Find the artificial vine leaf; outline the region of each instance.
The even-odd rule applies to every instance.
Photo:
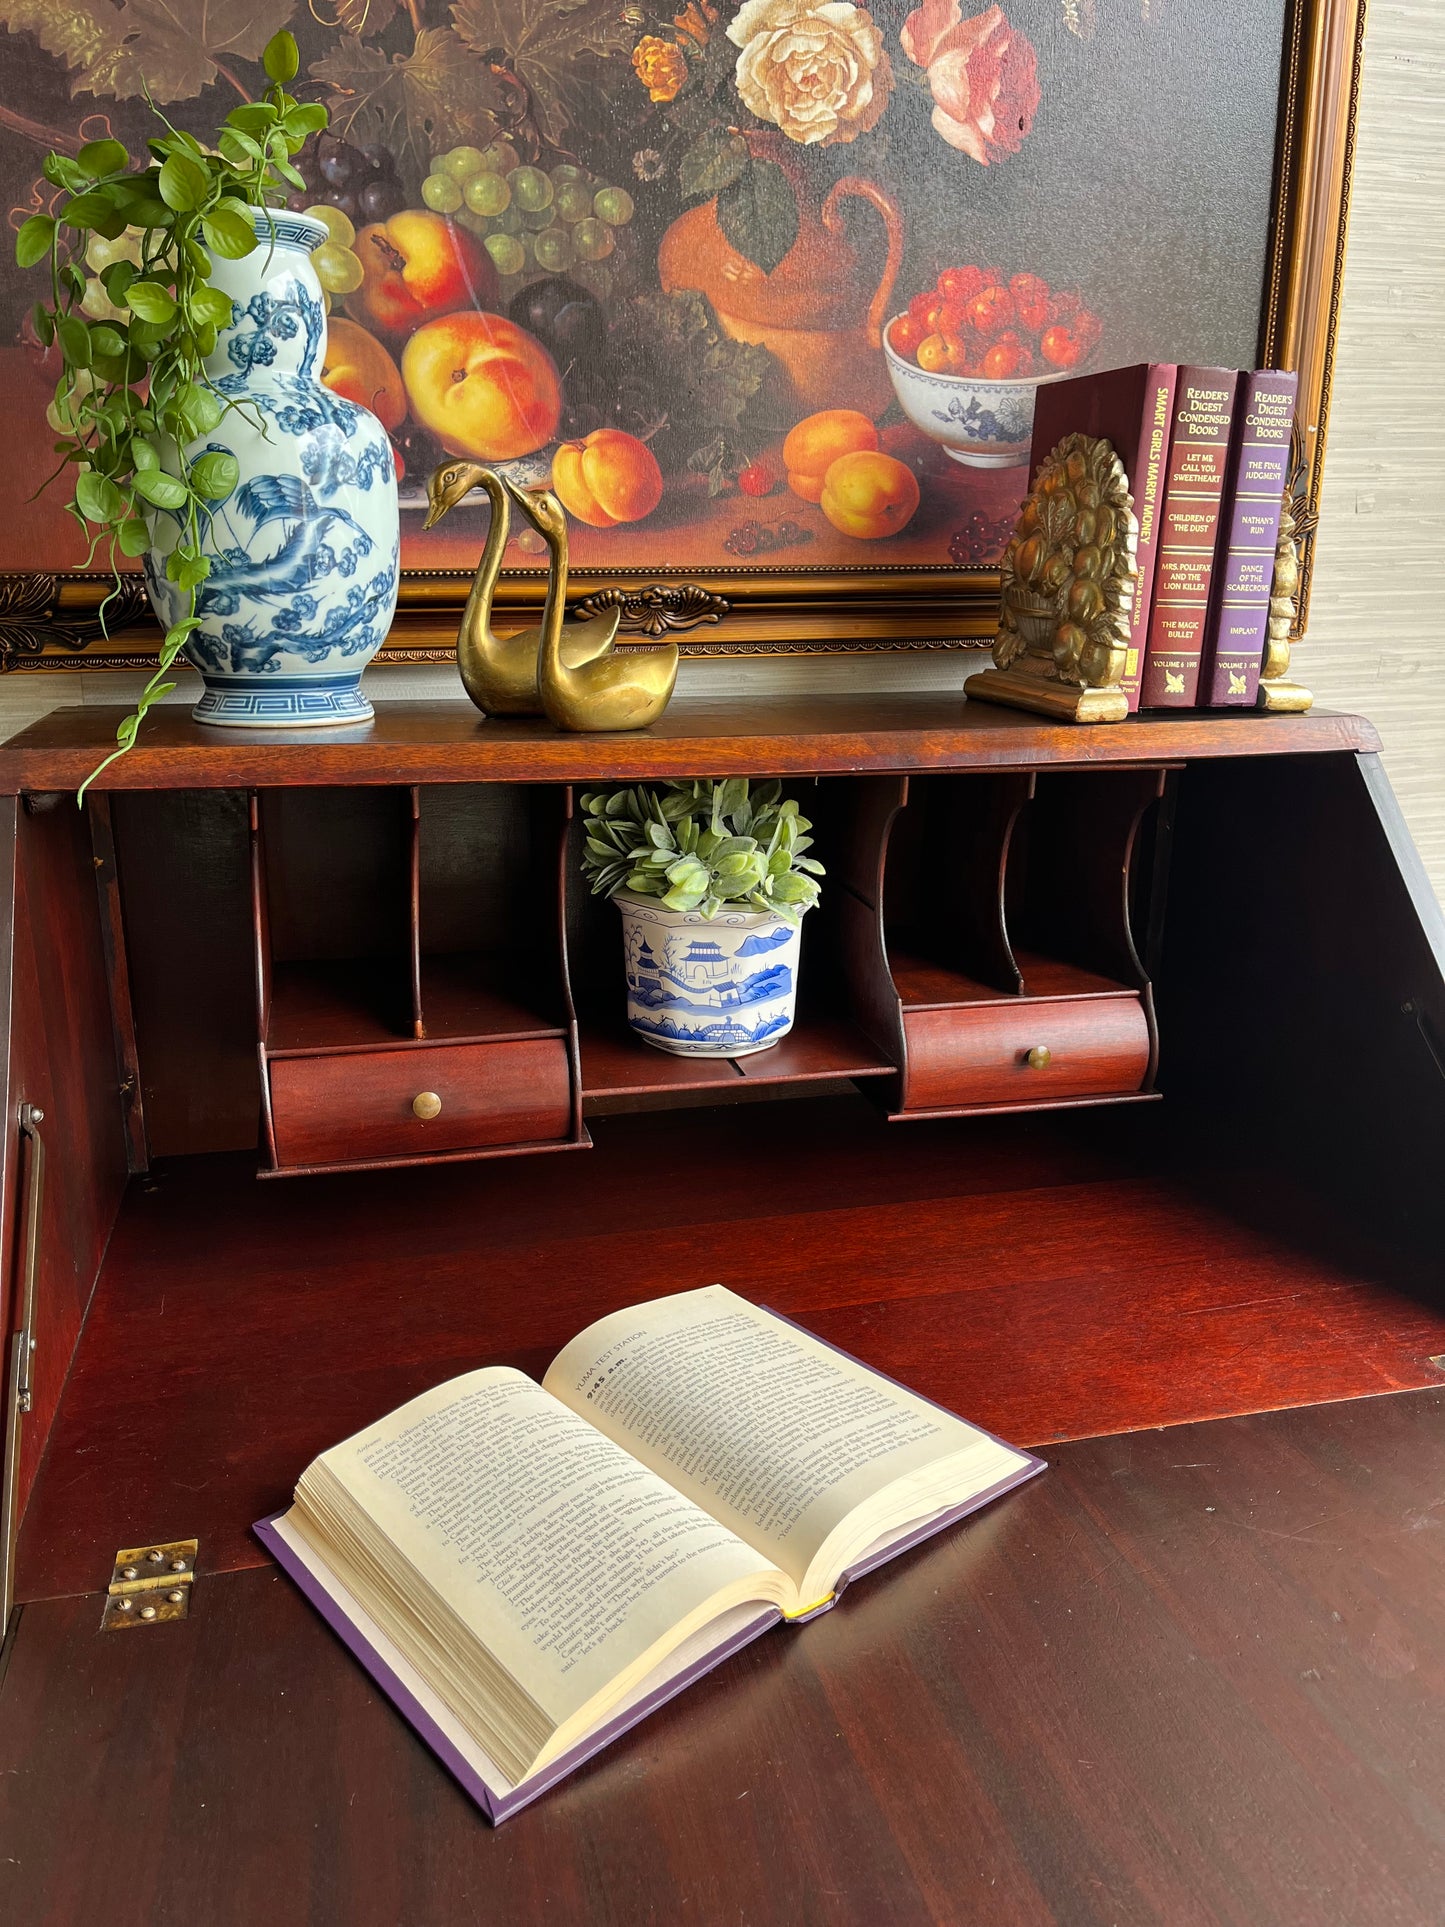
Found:
[[[51,217],[43,215],[32,215],[21,225],[16,237],[16,261],[21,268],[29,268],[49,254],[57,223]]]
[[[151,469],[135,473],[133,485],[137,493],[154,506],[175,511],[183,508],[187,500],[187,489],[180,480],[159,469]]]
[[[209,190],[210,182],[205,170],[196,162],[181,154],[171,154],[161,167],[158,182],[161,197],[174,211],[191,212],[201,204]]]
[[[72,73],[71,92],[168,102],[191,98],[226,75],[232,62],[258,60],[271,37],[291,19],[296,0],[125,0],[119,8],[101,0],[0,0],[0,24],[14,31],[32,31],[45,49],[63,60]]]
[[[241,212],[222,203],[202,216],[201,225],[207,243],[217,255],[227,259],[242,259],[252,251],[256,243],[252,224]]]
[[[781,263],[797,241],[800,220],[795,195],[782,168],[772,161],[754,160],[717,197],[717,221],[730,247],[768,274]]]
[[[114,483],[92,470],[86,470],[77,477],[75,489],[75,500],[82,513],[88,520],[98,524],[103,524],[113,519],[123,511],[123,499]]]
[[[224,499],[236,487],[239,480],[239,464],[234,454],[225,450],[211,449],[202,454],[190,468],[190,482],[199,494],[212,501]]]
[[[132,313],[144,321],[157,324],[169,324],[176,312],[176,303],[170,293],[156,281],[142,280],[133,284],[127,292],[127,303]]]
[[[83,144],[77,156],[77,164],[90,176],[97,179],[120,171],[129,165],[129,156],[125,147],[120,141],[113,139],[101,139]]]
[[[189,304],[189,311],[194,321],[201,326],[208,324],[218,327],[224,327],[230,324],[233,312],[233,304],[231,296],[220,289],[206,286],[198,288],[192,293]]]
[[[326,103],[333,131],[352,142],[383,141],[394,151],[404,142],[410,145],[419,166],[425,171],[433,154],[474,139],[486,144],[494,137],[501,95],[494,81],[450,28],[435,28],[418,32],[412,53],[389,56],[353,36],[347,36],[311,66],[310,75],[329,89]]]
[[[294,79],[299,69],[299,51],[294,37],[289,31],[278,30],[265,46],[263,52],[263,65],[268,78],[274,82],[286,84]]]
[[[598,84],[607,84],[597,66],[617,55],[630,52],[637,30],[628,26],[615,0],[504,0],[456,0],[450,10],[459,37],[472,52],[496,63],[498,55],[530,93],[539,130],[552,143],[561,143],[573,126],[596,121]],[[623,84],[632,77],[630,64],[617,70]]]

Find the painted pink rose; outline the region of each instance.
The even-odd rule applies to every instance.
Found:
[[[1030,130],[1040,100],[1035,49],[1027,37],[1010,26],[999,4],[964,21],[958,0],[926,0],[906,20],[900,34],[904,51],[926,74],[934,102],[932,125],[947,143],[985,165],[1016,153]]]

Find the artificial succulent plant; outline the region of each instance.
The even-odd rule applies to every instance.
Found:
[[[746,778],[692,780],[583,795],[585,841],[582,860],[595,894],[613,896],[619,891],[660,899],[664,908],[713,918],[724,906],[755,908],[796,923],[818,900],[823,865],[805,852],[811,847],[809,820],[801,816],[796,801],[782,798],[778,780],[751,786]]]

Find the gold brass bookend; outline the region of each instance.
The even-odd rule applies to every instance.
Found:
[[[543,713],[538,687],[538,655],[541,639],[540,624],[507,637],[497,637],[491,627],[493,597],[510,528],[510,501],[501,478],[489,467],[459,460],[435,469],[428,486],[428,512],[424,526],[428,530],[478,486],[487,494],[492,509],[488,535],[460,623],[457,641],[458,664],[464,688],[472,702],[486,714],[535,716]],[[561,646],[564,663],[574,666],[608,652],[615,641],[621,610],[611,610],[581,624],[563,625]]]
[[[1285,489],[1276,551],[1263,662],[1257,702],[1260,709],[1281,713],[1301,713],[1312,707],[1312,692],[1289,678],[1292,630],[1297,616],[1297,594],[1300,578],[1299,544],[1301,535],[1312,525],[1305,494],[1306,480],[1302,442],[1296,429],[1293,441],[1290,484]]]
[[[580,663],[568,663],[562,646],[564,609],[568,576],[568,543],[566,515],[557,496],[548,489],[520,489],[510,482],[503,482],[512,499],[546,542],[551,555],[551,569],[538,658],[537,685],[542,710],[557,728],[585,732],[640,729],[659,719],[671,698],[678,671],[679,653],[676,646],[608,653]]]
[[[1068,436],[1042,461],[1003,558],[999,625],[993,651],[994,667],[967,679],[966,695],[1080,723],[1122,721],[1129,709],[1121,686],[1137,577],[1138,525],[1123,466],[1109,441],[1076,433]]]

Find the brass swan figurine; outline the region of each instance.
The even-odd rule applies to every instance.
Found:
[[[566,516],[558,497],[547,488],[522,490],[505,479],[503,486],[547,544],[552,560],[538,659],[537,686],[544,714],[557,728],[592,732],[640,729],[657,720],[665,710],[678,676],[679,652],[675,644],[649,650],[614,651],[576,664],[568,661],[563,649],[563,617],[568,573]]]
[[[503,639],[491,627],[493,593],[499,576],[510,525],[510,503],[501,479],[489,467],[460,460],[439,466],[429,480],[426,528],[430,528],[479,485],[487,494],[491,507],[490,529],[459,627],[457,642],[458,665],[467,695],[484,714],[540,716],[543,712],[538,692],[538,654],[542,632],[540,624]],[[582,624],[563,624],[561,647],[564,664],[578,666],[612,649],[621,612],[614,610]]]

